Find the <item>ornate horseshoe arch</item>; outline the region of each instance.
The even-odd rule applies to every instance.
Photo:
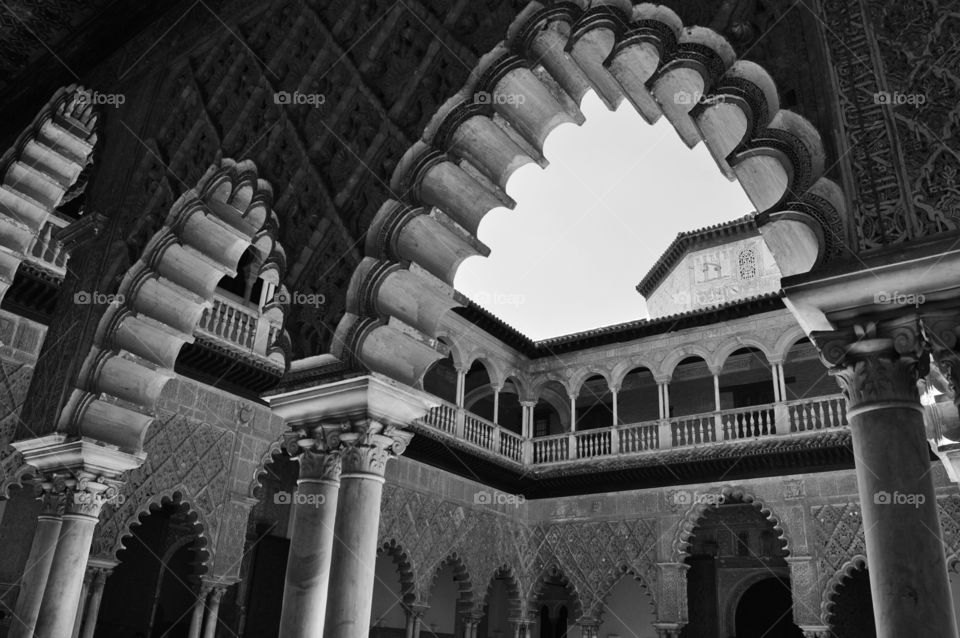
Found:
[[[394,196],[383,203],[366,235],[365,258],[355,271],[347,293],[347,311],[336,330],[332,353],[414,386],[442,354],[428,344],[436,338],[443,315],[459,305],[451,291],[457,268],[468,257],[488,251],[477,239],[477,229],[489,209],[513,205],[504,188],[516,168],[541,159],[544,140],[559,124],[583,122],[577,104],[591,88],[612,108],[626,99],[649,123],[666,116],[688,147],[703,141],[724,174],[739,181],[758,212],[757,223],[784,276],[806,272],[836,257],[848,239],[844,193],[838,185],[824,176],[825,151],[814,125],[795,113],[782,109],[770,74],[754,63],[737,59],[726,39],[704,27],[684,27],[675,12],[654,4],[631,5],[630,1],[531,2],[508,29],[506,40],[481,59],[463,89],[443,105],[399,163],[390,184]],[[419,340],[409,334],[409,326],[427,337]],[[534,70],[542,71],[548,79],[541,82]]]

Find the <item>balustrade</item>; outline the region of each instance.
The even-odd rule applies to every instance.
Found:
[[[846,402],[841,395],[796,400],[784,402],[789,416],[790,432],[798,432],[839,427],[848,425],[846,414]]]
[[[548,464],[585,459],[642,453],[663,449],[787,435],[807,431],[846,426],[845,402],[840,394],[810,399],[748,407],[674,418],[667,421],[652,421],[538,437],[528,441],[517,435],[448,402],[441,402],[422,419],[423,424],[444,435],[455,437],[477,447],[496,452],[505,459],[517,463]],[[524,458],[524,445],[530,445],[530,457]]]
[[[199,328],[204,331],[247,350],[253,351],[259,322],[261,318],[257,310],[226,298],[218,293],[214,298],[212,307],[206,309],[203,314],[199,323]]]
[[[61,275],[65,274],[66,264],[69,255],[63,248],[62,244],[54,238],[56,231],[66,226],[68,222],[52,215],[46,222],[34,239],[27,252],[26,259],[32,262]]]

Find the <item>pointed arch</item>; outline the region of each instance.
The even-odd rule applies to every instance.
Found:
[[[783,549],[785,556],[790,554],[789,538],[782,519],[768,506],[752,494],[740,487],[724,486],[719,491],[723,498],[708,502],[702,499],[698,499],[692,504],[678,524],[672,547],[672,555],[671,562],[683,563],[689,555],[689,549],[695,529],[708,510],[715,510],[723,503],[743,503],[752,505],[772,526]]]
[[[853,235],[846,228],[846,199],[840,187],[825,176],[825,151],[819,134],[809,121],[781,107],[771,75],[755,63],[738,60],[724,37],[705,27],[687,27],[672,10],[657,5],[610,1],[586,7],[571,3],[554,5],[532,1],[507,29],[507,39],[481,58],[463,88],[443,105],[426,126],[422,139],[409,148],[396,167],[390,183],[392,197],[383,203],[367,232],[366,257],[400,270],[414,263],[450,288],[461,262],[489,251],[476,239],[481,220],[493,207],[513,205],[505,190],[509,177],[521,166],[541,159],[544,141],[560,124],[581,124],[584,118],[575,105],[593,88],[611,109],[626,99],[649,123],[665,116],[689,147],[703,141],[726,177],[737,179],[758,211],[757,224],[784,277],[807,272],[836,257]],[[410,279],[384,278],[366,266],[356,269],[350,291],[374,290],[376,313],[364,312],[348,293],[348,311],[337,327],[332,353],[343,360],[357,359],[372,369],[414,386],[437,353],[429,344],[438,323],[437,311],[448,312],[464,302],[423,283],[410,287]],[[397,317],[429,338],[420,340],[390,325],[389,317]],[[407,357],[408,365],[401,367],[390,361],[399,351]],[[557,86],[566,96],[558,99],[547,85]],[[534,71],[548,76],[542,82]]]
[[[0,301],[13,282],[19,266],[40,238],[52,213],[78,184],[84,171],[91,163],[97,140],[98,117],[88,90],[79,85],[70,85],[58,90],[31,123],[19,136],[14,144],[0,159],[0,174],[3,186],[0,190]]]
[[[272,214],[272,190],[266,181],[259,178],[253,162],[225,159],[210,168],[195,187],[182,195],[173,205],[162,229],[153,236],[136,264],[124,276],[115,299],[99,321],[93,343],[80,368],[75,387],[64,408],[56,429],[114,446],[127,453],[142,454],[146,434],[156,415],[156,404],[167,381],[172,378],[175,361],[183,345],[192,341],[202,315],[212,304],[215,287],[224,275],[234,276],[240,258]]]

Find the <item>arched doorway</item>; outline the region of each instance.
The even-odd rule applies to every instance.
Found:
[[[735,620],[736,638],[803,638],[803,633],[792,621],[793,605],[789,581],[781,578],[771,577],[759,581],[750,586],[737,603]]]
[[[125,548],[116,554],[120,562],[106,582],[96,630],[97,638],[128,638],[139,635],[145,638],[187,638],[190,626],[191,615],[199,578],[205,570],[202,562],[206,557],[193,515],[186,504],[168,502],[141,517],[141,523],[134,527],[132,535],[125,540]]]
[[[641,583],[631,572],[623,575],[609,591],[603,601],[601,611],[597,615],[601,622],[597,635],[604,637],[611,635],[634,638],[643,638],[656,635],[653,625],[657,620],[653,600]]]
[[[508,568],[501,568],[492,578],[488,587],[483,617],[476,630],[476,638],[508,638],[514,633],[511,618],[515,618],[519,613],[520,602],[519,589],[515,580]]]
[[[755,582],[773,579],[784,584],[787,598],[775,620],[784,614],[791,627],[792,615],[788,612],[791,606],[789,582],[790,569],[785,559],[787,553],[777,531],[756,505],[737,496],[718,492],[691,493],[690,500],[711,504],[704,511],[693,531],[686,561],[690,568],[687,573],[688,623],[681,634],[682,638],[727,638],[735,634],[739,638],[737,621],[742,598]],[[747,583],[747,589],[741,589],[739,583]],[[783,633],[791,638],[797,634]]]
[[[830,609],[830,627],[833,638],[876,638],[876,633],[868,570],[861,567],[854,570],[842,580],[831,598],[832,605]]]
[[[534,600],[537,622],[536,630],[533,634],[535,638],[565,638],[574,627],[574,622],[580,612],[577,601],[574,596],[574,591],[565,576],[558,569],[554,568],[544,575],[539,586],[538,594]]]

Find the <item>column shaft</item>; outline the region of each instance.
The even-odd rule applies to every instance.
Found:
[[[921,410],[895,407],[854,414],[849,417],[865,536],[875,619],[878,638],[900,638],[911,635],[922,635],[926,638],[955,638],[957,633],[936,500]]]
[[[105,585],[105,580],[110,574],[110,570],[98,569],[94,577],[93,581],[82,630],[82,638],[93,638],[98,618],[99,611]]]
[[[713,375],[713,381],[715,404],[715,409],[718,413],[721,409],[720,391],[719,384],[719,376],[716,372]]]
[[[86,565],[97,521],[97,517],[84,514],[65,514],[50,570],[48,583],[41,604],[35,632],[36,638],[68,638],[72,634],[80,598]]]
[[[71,636],[75,638],[79,636],[82,623],[83,623],[88,601],[90,590],[90,584],[94,574],[90,568],[87,568],[85,576],[83,580],[79,603],[77,609],[74,626]]]
[[[339,484],[335,477],[339,475],[339,462],[329,454],[332,465],[328,478],[300,478],[293,504],[293,527],[284,587],[279,633],[280,638],[310,638],[323,636],[324,618],[328,592]],[[306,460],[307,455],[322,456],[313,452],[305,452],[301,460],[301,477],[312,472],[307,468],[315,462]]]
[[[36,624],[54,556],[62,522],[60,515],[47,514],[38,516],[34,538],[24,571],[23,583],[18,597],[9,638],[31,638]]]
[[[198,590],[196,599],[192,611],[190,624],[188,632],[188,638],[200,638],[200,634],[202,627],[207,595],[209,594],[209,588],[205,586],[201,586]]]
[[[216,587],[210,592],[209,601],[207,607],[208,612],[205,619],[203,637],[206,638],[215,638],[216,630],[218,622],[218,613],[221,600],[225,590],[225,587]]]

